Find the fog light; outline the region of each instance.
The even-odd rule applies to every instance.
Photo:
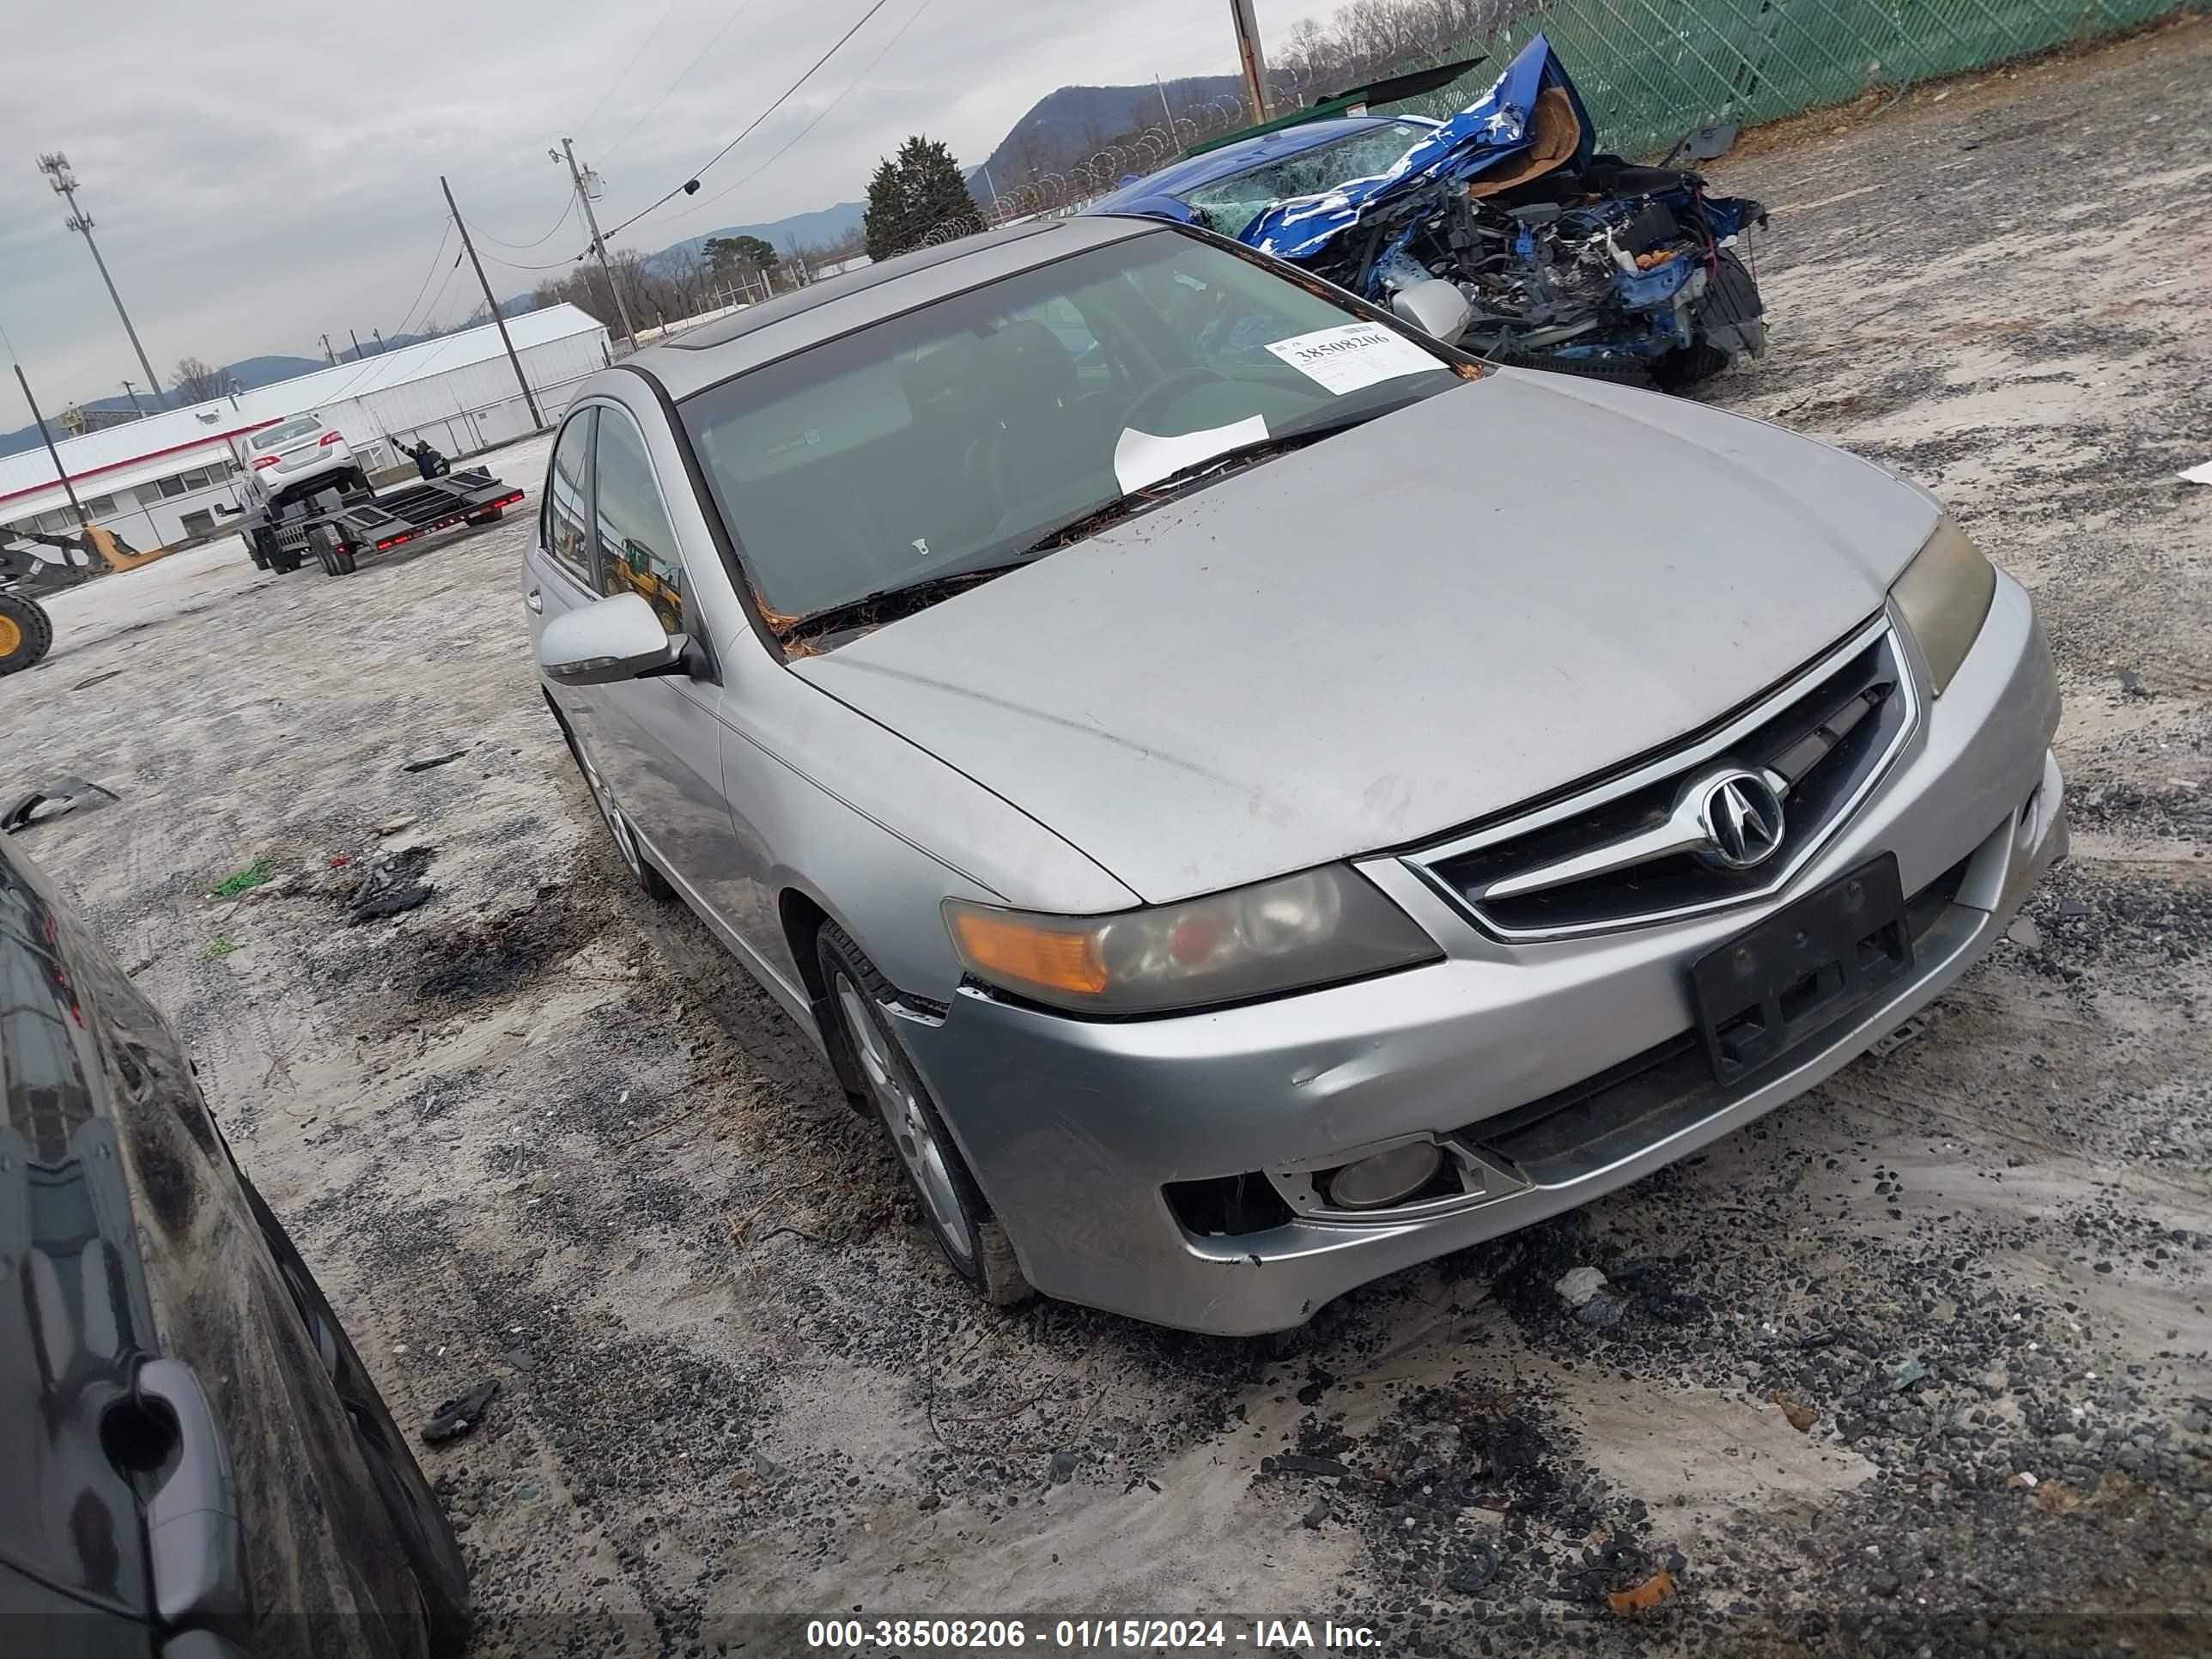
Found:
[[[1409,1142],[1369,1157],[1337,1170],[1327,1182],[1331,1203],[1347,1210],[1371,1210],[1399,1203],[1426,1186],[1440,1169],[1443,1154],[1439,1147],[1430,1142]]]

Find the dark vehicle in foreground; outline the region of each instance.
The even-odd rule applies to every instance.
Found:
[[[1764,303],[1737,246],[1766,213],[1756,200],[1713,196],[1695,171],[1633,164],[1597,150],[1592,119],[1556,53],[1539,34],[1482,97],[1448,120],[1362,115],[1316,119],[1208,149],[1119,188],[1088,210],[1098,213],[1142,213],[1209,228],[1292,263],[1384,307],[1431,277],[1453,282],[1473,307],[1460,344],[1487,358],[1680,390],[1711,376],[1739,356],[1765,349]]]
[[[302,1654],[450,1659],[466,1645],[466,1567],[446,1519],[336,1316],[280,1224],[233,1160],[173,1033],[14,843],[0,836],[0,1646],[11,1654],[90,1659],[291,1659]]]
[[[1931,495],[1841,450],[1695,402],[1557,374],[1488,368],[1373,307],[1212,234],[1141,217],[1081,216],[969,239],[784,295],[588,377],[562,422],[523,580],[542,683],[617,848],[647,891],[682,895],[822,1044],[856,1104],[881,1118],[949,1261],[991,1300],[1027,1290],[1223,1334],[1285,1330],[1351,1287],[1586,1202],[1798,1097],[1902,1025],[1990,948],[2066,839],[2052,661],[2027,592],[1992,567]],[[1443,337],[1465,320],[1465,298],[1438,279],[1403,296]]]

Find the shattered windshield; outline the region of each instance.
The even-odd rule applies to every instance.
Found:
[[[1392,118],[1324,145],[1261,165],[1248,172],[1193,190],[1182,198],[1206,212],[1208,227],[1232,239],[1238,238],[1258,216],[1276,201],[1326,191],[1350,180],[1385,174],[1411,149],[1434,132],[1432,125]]]
[[[682,412],[755,591],[776,627],[863,599],[1024,559],[1070,523],[1217,455],[1376,414],[1462,383],[1454,368],[1406,330],[1370,319],[1256,261],[1164,228],[1052,262],[885,320],[744,374],[686,399]]]

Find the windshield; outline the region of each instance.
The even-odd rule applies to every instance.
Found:
[[[321,423],[318,416],[307,416],[288,421],[276,427],[255,434],[251,441],[252,447],[258,451],[267,450],[296,439],[314,434],[320,428]]]
[[[1296,155],[1267,161],[1251,170],[1189,191],[1182,199],[1205,211],[1208,227],[1232,239],[1238,238],[1260,214],[1278,200],[1327,191],[1349,181],[1386,174],[1416,145],[1434,134],[1431,125],[1390,118],[1355,133]]]
[[[867,327],[727,381],[686,400],[683,410],[716,501],[765,607],[790,619],[1020,556],[1049,532],[1214,454],[1387,410],[1461,384],[1455,370],[1412,336],[1187,233],[1162,229],[1076,255]]]

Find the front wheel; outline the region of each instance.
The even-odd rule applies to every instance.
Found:
[[[826,925],[817,936],[817,959],[837,1024],[835,1038],[844,1045],[893,1146],[925,1217],[948,1264],[988,1303],[1012,1306],[1033,1294],[1003,1228],[993,1217],[917,1072],[905,1054],[883,1005],[891,989],[847,934],[833,925]]]
[[[621,859],[647,896],[658,902],[667,902],[678,897],[673,887],[644,856],[635,831],[615,799],[611,789],[556,709],[555,717],[564,740]]]
[[[0,677],[27,670],[43,659],[52,647],[53,634],[49,614],[36,602],[18,593],[0,592]]]

